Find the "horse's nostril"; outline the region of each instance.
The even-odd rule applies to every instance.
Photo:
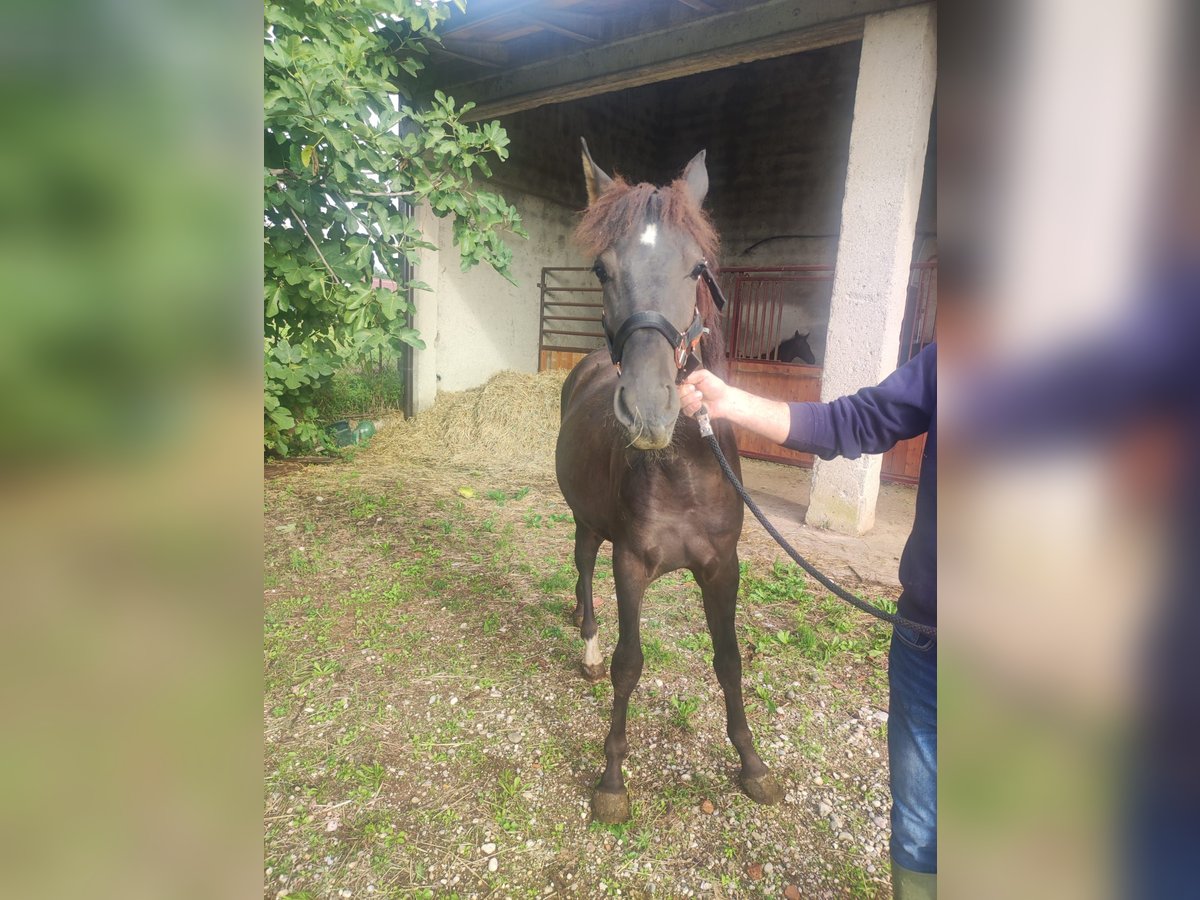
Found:
[[[624,386],[618,386],[615,397],[614,408],[618,421],[627,426],[633,426],[635,419],[634,413],[627,404]]]

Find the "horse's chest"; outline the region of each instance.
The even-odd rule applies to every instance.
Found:
[[[683,477],[667,477],[659,473],[648,473],[640,478],[630,478],[623,486],[622,506],[627,512],[627,521],[632,532],[645,539],[667,546],[684,546],[698,537],[719,537],[730,531],[740,507],[732,504],[723,483],[711,484],[709,480]]]

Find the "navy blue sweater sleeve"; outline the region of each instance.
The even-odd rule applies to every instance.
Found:
[[[813,453],[827,460],[839,455],[849,458],[886,452],[899,442],[927,432],[936,410],[936,344],[930,344],[924,350],[877,385],[864,388],[856,393],[827,403],[807,402],[790,403],[791,422],[789,434],[784,446],[797,451]]]

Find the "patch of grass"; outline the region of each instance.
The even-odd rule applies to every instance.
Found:
[[[574,567],[570,564],[565,564],[539,581],[538,587],[543,594],[559,594],[574,588],[577,577]]]
[[[310,554],[301,548],[294,548],[291,552],[289,558],[289,569],[298,574],[305,575],[314,573],[319,570],[321,553],[315,550]]]
[[[674,654],[662,644],[661,640],[656,637],[643,640],[642,645],[643,654],[645,663],[652,666],[660,666],[668,663],[674,658]]]
[[[791,629],[748,625],[746,630],[761,656],[788,656],[794,653],[821,669],[836,657],[849,656],[858,661],[878,658],[886,653],[890,636],[889,630],[830,594],[814,596],[807,586],[803,571],[794,565],[776,562],[765,575],[746,572],[742,582],[743,599],[748,603],[768,608],[791,605],[791,616],[796,626]],[[871,598],[871,602],[888,611],[894,611],[896,603],[885,598]]]
[[[482,628],[485,635],[492,635],[498,632],[500,622],[498,613],[494,611],[488,613],[483,622]]]
[[[355,765],[342,773],[341,780],[351,785],[350,798],[360,802],[368,800],[377,794],[381,787],[386,773],[384,766],[378,763]]]
[[[499,774],[492,804],[495,823],[508,834],[516,834],[521,830],[522,820],[526,817],[518,797],[525,786],[516,771],[506,769]]]
[[[315,405],[322,420],[330,421],[366,414],[376,414],[386,411],[401,409],[403,404],[403,381],[393,360],[385,357],[381,365],[377,362],[368,363],[359,368],[344,368],[334,373],[328,385],[315,397]]]
[[[880,895],[880,887],[864,869],[856,864],[847,862],[842,864],[839,868],[838,873],[840,879],[849,892],[849,896],[866,900],[873,900]]]
[[[493,489],[486,492],[485,497],[493,501],[499,506],[503,507],[509,500],[520,500],[525,498],[530,491],[530,487],[523,487],[510,493],[499,489]]]
[[[391,500],[387,495],[371,496],[364,491],[356,490],[350,493],[349,498],[353,504],[350,510],[351,519],[359,520],[373,516],[388,509],[391,504]]]
[[[687,650],[692,650],[701,655],[708,665],[713,665],[713,637],[706,631],[698,631],[694,634],[681,636],[676,643]]]
[[[743,568],[740,593],[745,602],[761,606],[769,606],[784,603],[795,603],[811,600],[812,596],[808,590],[805,572],[794,564],[776,561],[767,575],[761,577]]]
[[[770,690],[768,686],[764,684],[758,684],[755,688],[755,694],[763,703],[769,715],[774,715],[777,711],[777,705],[774,701]]]
[[[668,700],[672,709],[670,721],[681,729],[689,733],[694,731],[694,726],[692,722],[692,716],[698,711],[700,704],[699,698],[690,697],[673,697]]]
[[[805,738],[798,742],[798,746],[802,754],[807,758],[815,762],[820,762],[824,760],[825,754],[825,748],[821,743],[815,740]]]

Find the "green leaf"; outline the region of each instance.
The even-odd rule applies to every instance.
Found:
[[[289,410],[281,406],[271,409],[269,413],[271,419],[280,429],[290,429],[295,427],[295,421]]]
[[[386,319],[390,321],[396,319],[398,299],[396,294],[390,291],[380,291],[380,304],[381,310]]]

